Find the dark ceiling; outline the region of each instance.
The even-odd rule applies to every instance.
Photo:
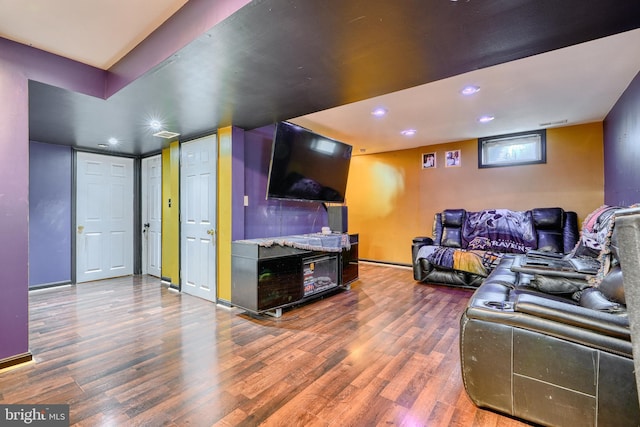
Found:
[[[110,151],[133,155],[144,155],[158,151],[169,141],[153,136],[147,125],[151,118],[160,118],[167,130],[181,133],[180,139],[189,139],[228,125],[251,129],[333,107],[412,87],[448,77],[634,29],[640,27],[640,2],[636,0],[459,0],[265,0],[252,2],[107,100],[100,99],[32,81],[29,86],[30,139],[93,150],[113,136],[121,142]]]

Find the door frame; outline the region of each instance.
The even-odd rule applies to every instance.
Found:
[[[141,232],[141,161],[139,157],[128,155],[111,153],[95,150],[78,149],[74,147],[72,149],[72,177],[71,212],[71,284],[77,285],[77,208],[78,186],[78,165],[77,158],[79,152],[111,156],[112,157],[129,158],[133,159],[133,267],[133,275],[141,274],[142,245]]]
[[[215,304],[218,302],[218,238],[219,234],[217,229],[218,223],[218,198],[219,178],[218,174],[219,162],[219,136],[217,132],[186,140],[180,141],[179,148],[179,186],[180,190],[179,225],[179,284],[179,292],[184,293],[183,281],[185,280],[185,264],[186,258],[183,252],[185,235],[183,232],[183,211],[186,207],[183,192],[184,177],[182,172],[183,170],[183,145],[210,138],[213,139],[213,148],[215,159],[213,163],[214,167],[213,175],[215,180],[213,188],[214,192],[212,196],[215,200],[215,205],[213,214],[215,217],[213,225],[215,232],[213,238],[215,249],[215,254],[213,262],[215,266],[215,273],[213,279],[213,300],[208,300]]]
[[[149,212],[149,208],[148,204],[149,200],[148,169],[149,161],[153,159],[159,160],[160,169],[162,166],[162,154],[155,154],[141,159],[141,171],[140,204],[140,248],[140,274],[148,274],[148,239],[145,241],[146,234],[144,228],[144,224],[148,217]],[[158,199],[160,215],[162,212],[162,193]],[[160,181],[160,185],[162,185],[162,173],[161,171]],[[158,278],[162,278],[161,270]]]

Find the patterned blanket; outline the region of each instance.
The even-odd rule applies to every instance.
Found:
[[[498,263],[503,254],[489,251],[469,250],[458,249],[431,245],[427,245],[420,248],[417,255],[418,259],[422,258],[426,259],[434,266],[472,273],[486,278],[488,275]]]
[[[460,249],[429,245],[421,247],[416,257],[427,259],[433,266],[472,273],[480,276],[485,277],[493,270],[505,253],[525,253],[529,250],[537,247],[532,218],[530,211],[513,211],[505,209],[495,209],[467,213],[466,219],[462,227],[462,241],[467,249]]]
[[[534,232],[533,223],[530,211],[513,211],[505,209],[495,209],[475,212],[468,212],[462,231],[462,238],[468,249],[475,250],[489,250],[504,253],[525,253],[529,250],[537,247],[536,237]]]
[[[613,260],[611,252],[611,238],[615,223],[615,212],[624,207],[603,205],[592,212],[585,218],[580,233],[580,238],[570,255],[572,257],[579,256],[597,257],[600,262],[601,267],[596,274],[588,280],[591,285],[598,286],[604,277],[609,271]]]

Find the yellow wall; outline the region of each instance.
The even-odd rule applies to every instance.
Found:
[[[557,206],[577,212],[580,222],[592,210],[604,203],[604,167],[602,122],[547,130],[547,164],[481,169],[477,167],[478,158],[477,139],[427,146],[415,149],[352,157],[346,197],[349,213],[349,232],[359,233],[359,256],[364,259],[407,264],[411,263],[410,241],[416,236],[431,236],[434,214],[448,208],[463,208],[469,210],[504,208],[515,210]],[[444,168],[445,151],[461,149],[461,166]],[[437,169],[422,169],[421,154],[436,152]]]
[[[231,302],[231,252],[232,230],[232,133],[232,127],[227,127],[218,129],[218,145],[219,149],[218,162],[218,195],[217,204],[218,208],[217,217],[217,238],[217,255],[218,259],[217,272],[217,299]]]
[[[170,146],[162,150],[162,260],[162,277],[171,279],[171,284],[176,287],[180,287],[179,273],[180,269],[179,262],[180,243],[179,238],[179,145],[177,141],[170,144]],[[171,207],[169,207],[169,201],[171,201]]]
[[[163,169],[162,182],[162,277],[171,279],[171,284],[176,287],[180,287],[180,253],[179,192],[180,152],[179,141],[162,150],[162,165]],[[232,195],[231,175],[232,158],[231,145],[232,127],[218,129],[218,178],[217,245],[217,281],[218,291],[217,298],[226,301],[231,301],[231,275]],[[168,206],[171,199],[171,207]]]

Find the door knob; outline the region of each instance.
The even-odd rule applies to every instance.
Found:
[[[209,229],[208,231],[207,229],[207,234],[213,236],[214,236],[216,232],[215,233],[215,229]]]
[[[82,234],[83,230],[84,230],[84,226],[81,225],[77,227],[78,234]]]

